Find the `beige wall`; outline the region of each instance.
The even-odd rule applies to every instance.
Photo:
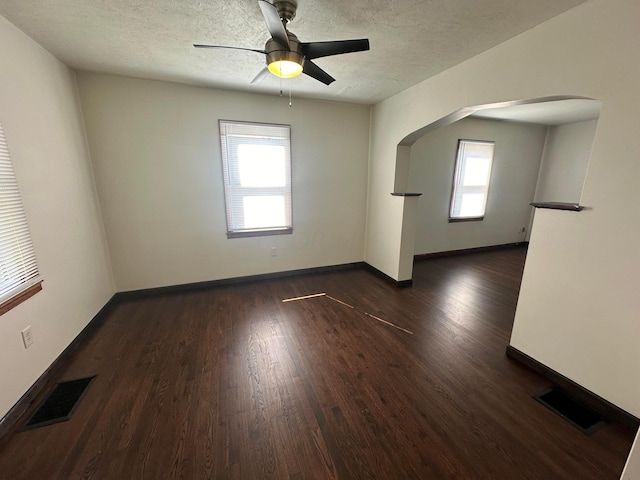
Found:
[[[550,127],[547,136],[537,189],[535,196],[536,202],[556,202],[579,203],[586,175],[594,137],[597,125],[597,120],[591,120]]]
[[[528,228],[532,207],[528,205],[533,200],[547,127],[468,118],[428,133],[411,146],[408,191],[424,193],[418,200],[417,225],[415,244],[415,254],[421,254],[519,242],[525,239],[524,233],[518,233],[521,227]],[[496,142],[485,217],[483,221],[449,223],[448,218],[458,139],[490,140]]]
[[[0,16],[0,113],[26,212],[43,281],[43,290],[30,299],[0,317],[0,419],[9,410],[110,298],[115,293],[83,128],[74,75],[62,64],[7,21]],[[27,351],[23,347],[20,331],[30,324],[35,342]]]
[[[372,117],[368,219],[365,260],[400,281],[411,277],[411,242],[403,241],[402,228],[411,236],[413,224],[404,216],[403,201],[388,194],[393,191],[397,145],[405,136],[461,108],[498,102],[564,95],[577,95],[601,100],[603,104],[581,201],[590,208],[580,213],[541,210],[536,213],[511,343],[516,348],[636,416],[640,416],[640,344],[639,325],[640,298],[636,291],[640,281],[640,208],[640,189],[636,188],[640,172],[640,143],[636,141],[640,115],[640,57],[636,54],[640,36],[637,21],[640,16],[640,3],[635,0],[593,0],[376,105]]]
[[[124,291],[363,261],[366,201],[368,141],[370,108],[363,106],[295,99],[291,109],[286,98],[213,90],[169,83],[79,72],[78,83],[117,289]],[[233,239],[227,240],[218,123],[221,119],[290,124],[292,139],[293,203],[294,234],[290,235]],[[271,247],[277,247],[278,256],[271,257]]]

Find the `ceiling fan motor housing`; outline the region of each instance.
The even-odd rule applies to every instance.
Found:
[[[265,47],[266,55],[266,64],[268,65],[277,61],[291,61],[297,63],[302,66],[305,58],[302,52],[299,41],[295,34],[287,31],[289,42],[289,49],[273,39],[269,39],[266,43]]]
[[[297,6],[297,0],[276,0],[272,3],[276,8],[280,17],[284,23],[288,23],[293,20],[296,14]]]

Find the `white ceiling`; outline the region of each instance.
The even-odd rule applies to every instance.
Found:
[[[252,92],[278,94],[281,81],[272,75],[256,86],[249,83],[264,64],[264,57],[258,53],[229,50],[199,50],[192,47],[193,42],[262,49],[268,35],[256,0],[0,0],[0,13],[72,68]],[[316,63],[337,79],[332,85],[326,86],[304,75],[282,83],[286,92],[291,87],[294,96],[369,104],[375,103],[463,61],[586,1],[578,0],[298,0],[297,16],[288,27],[304,42],[364,38],[370,38],[371,51],[317,59]]]

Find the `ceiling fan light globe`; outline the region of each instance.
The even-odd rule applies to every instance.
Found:
[[[294,61],[288,60],[278,60],[270,63],[268,66],[269,71],[274,75],[283,78],[292,78],[297,76],[301,74],[303,70],[303,66],[298,63]]]

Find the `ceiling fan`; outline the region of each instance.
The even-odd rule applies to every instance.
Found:
[[[242,50],[265,54],[267,66],[262,69],[250,83],[255,83],[262,80],[269,72],[281,78],[291,78],[303,73],[327,85],[331,84],[335,79],[311,61],[317,58],[369,50],[369,40],[365,39],[301,43],[296,36],[287,29],[287,24],[295,17],[297,6],[297,0],[273,0],[273,4],[266,0],[257,0],[271,37],[267,42],[263,50],[236,47],[213,45],[193,44],[197,48],[220,48]]]

